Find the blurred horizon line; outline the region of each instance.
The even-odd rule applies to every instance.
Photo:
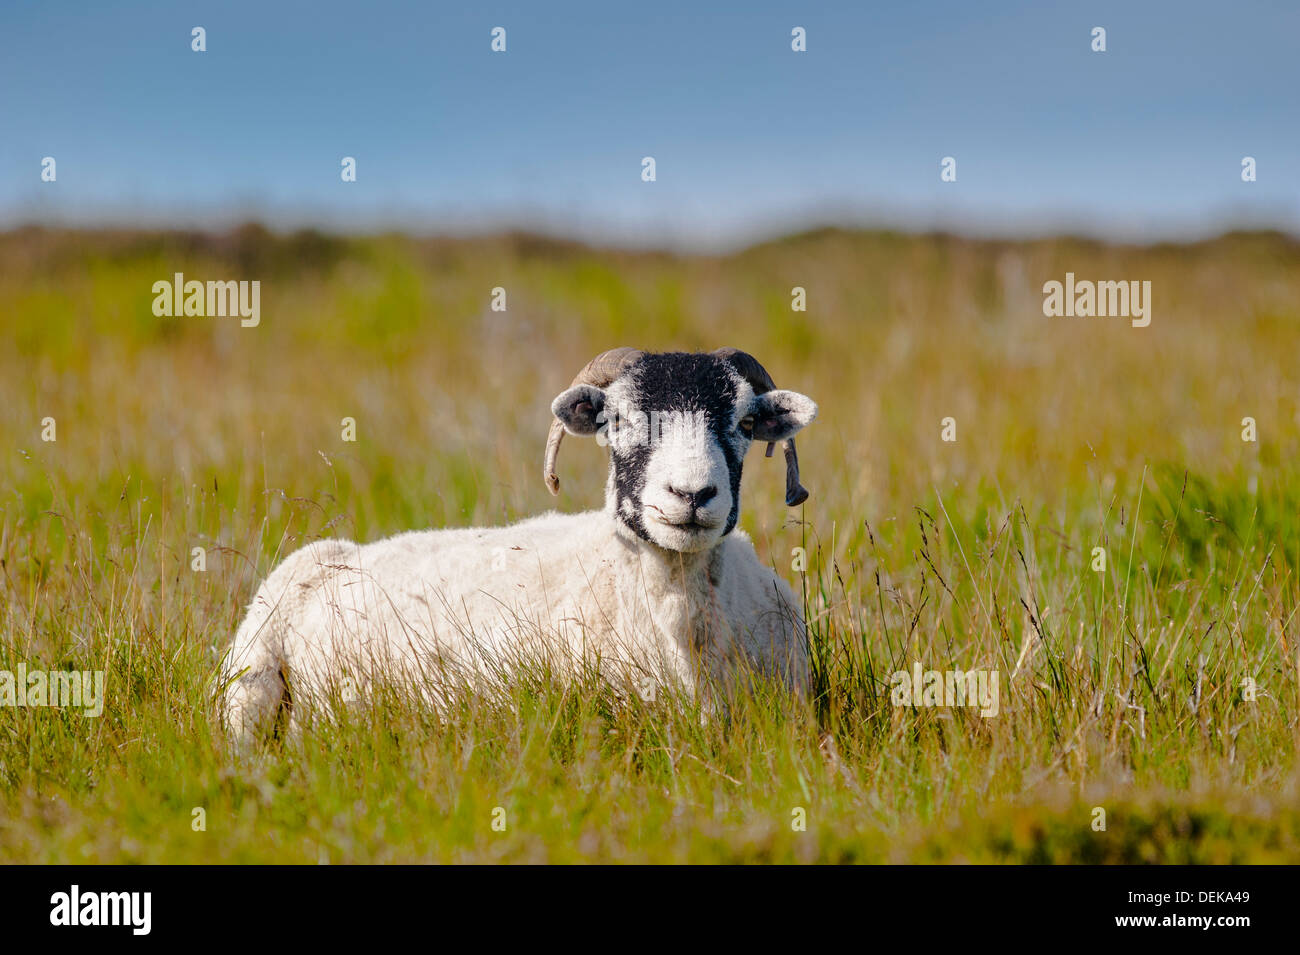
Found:
[[[252,210],[228,211],[220,215],[104,215],[87,218],[44,217],[0,221],[0,235],[13,236],[29,232],[227,235],[254,228],[278,238],[311,233],[338,239],[402,236],[415,240],[476,240],[520,236],[597,249],[685,255],[731,255],[768,244],[826,232],[853,234],[896,234],[915,237],[946,236],[970,241],[1015,242],[1070,240],[1117,246],[1199,245],[1232,235],[1269,234],[1300,242],[1300,222],[1239,208],[1227,214],[1186,221],[1149,224],[1146,228],[1108,228],[1106,223],[1084,217],[1013,217],[971,219],[965,216],[903,217],[880,214],[816,214],[770,216],[703,241],[698,234],[637,233],[634,229],[589,223],[580,225],[545,216],[509,216],[486,218],[426,217],[414,214],[360,224],[340,222],[339,217],[298,217],[261,214]]]

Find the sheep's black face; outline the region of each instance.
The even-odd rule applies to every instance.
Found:
[[[756,396],[752,387],[723,359],[709,354],[645,354],[605,390],[589,385],[574,386],[556,398],[551,409],[571,434],[592,434],[611,450],[607,503],[623,526],[636,536],[672,551],[695,552],[710,548],[734,528],[738,519],[743,458],[754,440],[779,441],[794,435],[816,416],[816,404],[801,394],[776,389]]]

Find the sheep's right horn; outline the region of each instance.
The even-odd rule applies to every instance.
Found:
[[[619,347],[605,352],[595,357],[576,375],[569,387],[586,384],[602,388],[606,387],[614,381],[644,353],[640,349],[629,347]],[[561,442],[565,433],[563,424],[556,418],[551,424],[547,440],[544,464],[544,480],[552,495],[558,495],[559,481],[556,471],[556,463]]]
[[[716,349],[712,354],[728,362],[736,372],[752,386],[756,395],[775,390],[776,386],[768,371],[751,355],[734,347]],[[800,482],[799,466],[794,439],[790,438],[782,443],[786,467],[786,505],[792,507],[803,503],[810,495]],[[774,442],[769,442],[765,456],[771,457],[775,447]]]

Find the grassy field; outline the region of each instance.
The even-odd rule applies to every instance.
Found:
[[[104,713],[0,705],[0,862],[754,861],[1300,862],[1300,621],[1300,390],[1300,244],[1275,235],[1239,234],[1192,246],[1127,247],[1064,239],[1017,243],[881,233],[815,232],[712,258],[605,251],[522,235],[460,240],[275,236],[252,226],[227,235],[27,232],[0,234],[0,669],[105,670]],[[816,691],[809,707],[764,694],[723,725],[672,701],[622,703],[596,682],[518,681],[510,708],[467,699],[445,724],[398,700],[317,728],[302,741],[244,758],[227,747],[213,707],[215,666],[258,582],[286,552],[321,536],[371,540],[405,529],[505,522],[556,506],[540,480],[549,401],[593,353],[624,343],[655,350],[742,346],[763,360],[779,384],[814,396],[822,415],[799,440],[809,502],[785,509],[780,461],[750,456],[742,520],[763,557],[805,594],[816,659]],[[1114,318],[1044,318],[1042,284],[1066,275],[1152,281],[1151,326]],[[919,662],[927,669],[994,669],[1001,677],[1000,713],[893,705],[889,675]],[[262,320],[154,316],[152,284],[179,272],[191,278],[260,280]],[[592,441],[566,445],[561,510],[600,506],[605,465]],[[792,287],[807,289],[807,312],[791,310]],[[489,309],[494,287],[506,289],[507,311]],[[356,419],[356,442],[342,441],[343,418]],[[1244,417],[1254,418],[1259,440],[1242,440]]]

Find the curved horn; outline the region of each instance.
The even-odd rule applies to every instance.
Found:
[[[615,381],[622,373],[642,355],[642,351],[631,347],[620,347],[605,352],[592,359],[575,377],[569,387],[585,384],[603,388]],[[553,496],[559,493],[559,481],[556,471],[556,463],[561,442],[565,433],[563,425],[558,419],[553,419],[549,430],[544,463],[544,481]]]
[[[762,394],[775,389],[775,384],[767,370],[751,355],[734,347],[716,349],[712,354],[728,362],[736,372],[752,386],[756,394]],[[794,438],[782,442],[786,466],[786,504],[793,507],[803,503],[809,495],[807,490],[800,484],[799,467]],[[769,441],[765,456],[771,457],[776,444]]]

